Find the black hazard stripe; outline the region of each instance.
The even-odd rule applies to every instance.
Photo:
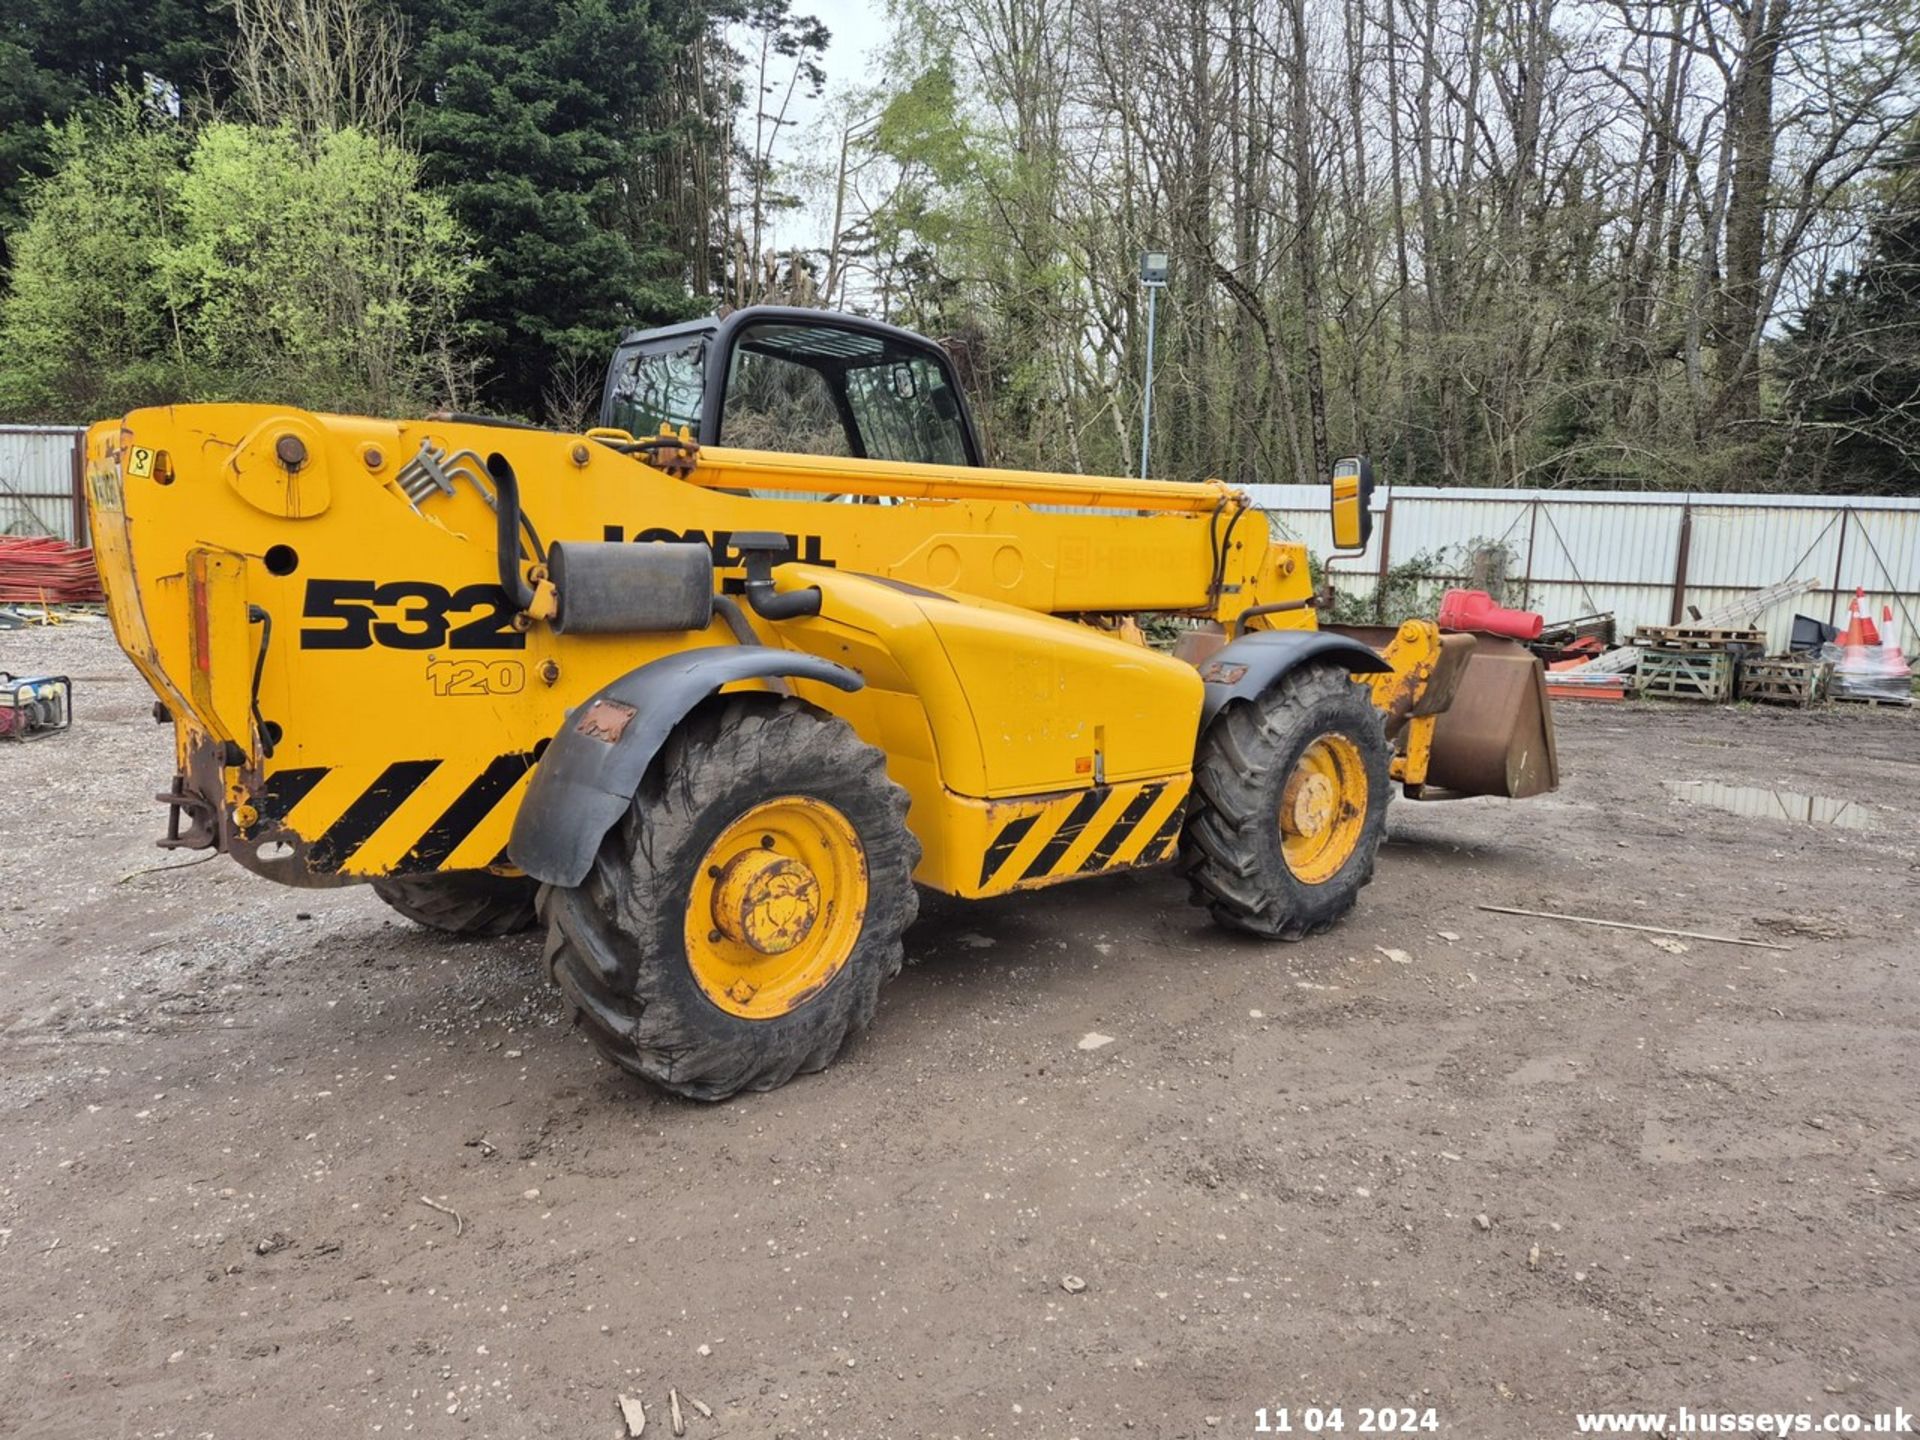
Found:
[[[1186,802],[1184,796],[1140,853],[1138,859],[1140,863],[1150,863],[1171,857],[1177,847],[1183,824]]]
[[[979,884],[984,887],[1044,812],[1015,818],[1003,825],[984,853]]]
[[[1109,787],[1097,787],[1081,796],[1054,833],[1041,847],[1014,883],[1048,876],[1062,856],[1080,836],[1111,793]]]
[[[268,777],[256,803],[261,823],[280,823],[331,771],[329,767],[285,768]]]
[[[1144,827],[1153,822],[1155,829],[1137,848],[1128,866],[1152,864],[1164,859],[1179,834],[1185,809],[1184,798],[1156,823],[1150,819],[1164,799],[1171,781],[1152,781],[1131,787],[1101,786],[1054,804],[1044,811],[1010,820],[996,833],[983,858],[980,884],[985,889],[1038,824],[1045,834],[1046,824],[1059,817],[1057,826],[1019,872],[1002,877],[1005,887],[1048,878],[1063,878],[1066,872],[1058,868],[1069,851],[1092,835],[1095,844],[1070,873],[1078,875],[1098,872],[1112,866],[1115,856],[1145,833]],[[1105,822],[1097,820],[1100,812],[1117,790],[1134,790],[1122,807]]]
[[[1105,868],[1153,807],[1166,787],[1162,782],[1147,785],[1129,802],[1079,867],[1079,873],[1088,873]]]
[[[378,830],[443,762],[436,759],[393,762],[356,798],[308,849],[308,869],[317,873],[337,872],[368,839]]]
[[[405,867],[410,870],[435,870],[441,868],[462,842],[476,829],[533,765],[538,752],[520,752],[500,756],[492,760],[426,831],[406,858]]]

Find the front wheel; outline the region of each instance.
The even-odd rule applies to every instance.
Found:
[[[880,987],[902,967],[902,934],[918,912],[912,873],[920,848],[905,823],[907,794],[886,776],[883,753],[861,742],[846,724],[795,699],[727,697],[702,708],[671,737],[622,823],[611,830],[582,886],[543,890],[548,966],[603,1055],[665,1090],[702,1101],[777,1087],[797,1074],[824,1069],[872,1018]]]
[[[1264,937],[1294,941],[1325,930],[1347,913],[1372,877],[1390,795],[1390,749],[1367,689],[1336,668],[1317,664],[1290,672],[1255,700],[1233,702],[1216,718],[1198,746],[1193,793],[1179,855],[1196,904],[1205,905],[1220,925]]]

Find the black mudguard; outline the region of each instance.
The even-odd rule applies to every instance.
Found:
[[[573,711],[568,722],[543,752],[515,819],[508,846],[511,863],[543,883],[571,888],[583,882],[606,835],[626,812],[649,768],[670,734],[700,702],[731,682],[786,676],[821,682],[849,692],[863,687],[864,679],[852,669],[815,657],[767,646],[708,647],[676,654],[645,664],[606,686]]]
[[[1324,658],[1352,673],[1388,673],[1392,668],[1375,650],[1346,636],[1315,630],[1275,630],[1252,632],[1222,647],[1202,664],[1199,671],[1205,684],[1202,718],[1202,729],[1233,699],[1253,699],[1302,662]]]

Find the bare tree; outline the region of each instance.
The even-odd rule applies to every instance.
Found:
[[[1766,382],[1782,326],[1860,242],[1869,179],[1888,161],[1915,108],[1919,2],[1911,0],[1320,0],[900,0],[897,82],[874,87],[859,123],[839,132],[825,292],[936,327],[980,320],[996,361],[981,373],[1003,450],[1041,462],[1132,468],[1145,333],[1134,265],[1141,248],[1167,248],[1176,274],[1163,303],[1154,470],[1174,475],[1309,480],[1348,447],[1378,451],[1400,479],[1486,484],[1609,482],[1715,486],[1753,475],[1752,449],[1796,423]],[[925,137],[903,142],[888,108],[935,72],[947,77],[952,164],[928,168]]]
[[[238,40],[232,57],[237,91],[247,110],[262,123],[285,123],[307,135],[352,126],[381,136],[398,134],[407,99],[403,78],[404,32],[391,10],[373,0],[233,0]]]

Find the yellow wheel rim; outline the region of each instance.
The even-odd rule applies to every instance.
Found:
[[[703,856],[691,889],[685,925],[686,950],[692,975],[710,1001],[726,1012],[751,1020],[769,1020],[793,1011],[824,988],[845,965],[861,932],[867,903],[868,876],[864,850],[853,827],[834,806],[808,797],[787,796],[756,805],[731,822]]]
[[[1364,830],[1368,804],[1368,781],[1360,749],[1345,735],[1329,733],[1317,737],[1300,756],[1283,789],[1279,810],[1283,856],[1293,875],[1305,884],[1322,884],[1336,876],[1354,853]]]

